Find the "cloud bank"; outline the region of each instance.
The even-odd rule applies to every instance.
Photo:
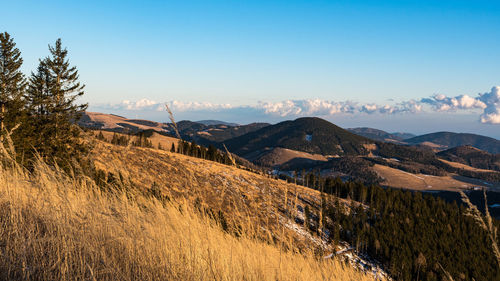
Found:
[[[166,102],[174,112],[230,112],[236,115],[238,111],[252,112],[269,116],[287,118],[306,116],[313,116],[326,117],[338,114],[397,114],[427,112],[439,112],[478,111],[480,122],[488,124],[500,124],[500,86],[492,87],[490,92],[479,94],[475,96],[463,95],[452,97],[440,94],[418,100],[410,100],[397,103],[385,104],[368,103],[364,104],[351,101],[331,101],[318,99],[288,100],[277,102],[259,102],[255,105],[235,106],[228,104],[219,104],[207,102],[192,102],[172,101]],[[134,111],[161,111],[165,110],[165,102],[159,102],[147,99],[142,99],[134,102],[126,100],[120,103],[96,106],[103,109]]]

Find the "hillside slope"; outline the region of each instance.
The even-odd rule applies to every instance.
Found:
[[[14,165],[0,166],[0,254],[0,279],[5,280],[298,280],[373,280],[334,259],[316,259],[311,252],[294,253],[272,244],[264,243],[242,232],[240,238],[223,231],[221,219],[217,224],[211,217],[201,214],[186,201],[178,203],[170,203],[154,192],[143,193],[136,189],[116,189],[104,191],[92,181],[67,176],[61,171],[38,162],[34,173],[29,173]]]
[[[247,232],[254,231],[253,235],[266,239],[278,235],[283,231],[278,220],[283,219],[282,214],[286,209],[292,209],[294,203],[302,209],[307,205],[313,210],[318,208],[320,199],[319,192],[303,187],[290,184],[280,180],[275,180],[268,177],[214,162],[170,152],[152,149],[132,147],[128,149],[110,144],[99,142],[95,149],[95,162],[98,169],[111,173],[117,177],[122,177],[130,181],[130,184],[143,190],[147,190],[153,187],[160,189],[166,196],[179,200],[198,201],[201,205],[212,208],[215,212],[222,211],[230,224],[238,225],[243,221],[248,227]],[[318,239],[307,241],[291,229],[285,230],[284,235],[293,237],[301,248],[307,245],[317,247]],[[265,232],[260,230],[262,225],[266,226]]]

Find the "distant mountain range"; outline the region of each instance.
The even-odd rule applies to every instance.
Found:
[[[221,142],[231,138],[237,137],[264,127],[270,125],[266,123],[254,123],[246,125],[241,125],[214,120],[207,120],[195,122],[185,120],[177,122],[178,129],[183,139],[206,145]],[[92,129],[101,129],[109,131],[124,133],[136,133],[147,130],[153,130],[163,134],[176,135],[172,124],[139,119],[128,119],[124,117],[116,115],[91,112],[85,112],[78,123],[80,126]]]
[[[200,123],[207,126],[216,125],[236,126],[238,126],[240,125],[236,123],[232,123],[216,120],[202,120],[198,121],[194,121],[197,123]]]
[[[389,133],[385,131],[377,129],[365,127],[362,127],[358,128],[348,128],[347,130],[352,133],[374,140],[382,141],[387,142],[401,143],[404,139],[415,137],[415,135],[408,133]]]
[[[441,132],[433,133],[417,136],[407,133],[389,133],[385,131],[366,127],[360,128],[349,128],[347,130],[355,134],[374,140],[393,143],[411,145],[415,145],[424,147],[428,147],[436,151],[440,151],[455,147],[464,146],[471,146],[488,152],[494,154],[500,153],[500,141],[493,138],[475,134],[446,132]]]
[[[492,182],[500,182],[500,153],[500,141],[479,135],[442,132],[405,139],[413,135],[402,133],[388,133],[384,131],[370,128],[357,128],[345,130],[328,121],[313,117],[305,117],[272,125],[265,123],[256,123],[241,125],[213,120],[195,122],[183,120],[176,123],[183,140],[194,142],[205,146],[214,145],[224,151],[223,143],[233,153],[239,157],[241,163],[247,160],[260,167],[278,171],[320,171],[332,176],[339,176],[369,183],[386,183],[390,186],[400,187],[401,179],[405,178],[404,184],[411,182],[420,188],[427,188],[431,185],[420,176],[410,176],[421,174],[441,177],[441,182],[435,186],[463,186],[486,185],[485,181]],[[87,112],[79,122],[81,126],[94,129],[131,134],[142,132],[157,132],[163,135],[176,136],[173,124],[136,119],[128,119],[118,115]],[[452,174],[478,179],[474,181],[454,180]],[[246,167],[252,167],[249,162]]]
[[[367,153],[365,145],[377,141],[431,148],[435,151],[441,151],[455,147],[468,145],[493,154],[500,154],[500,141],[489,137],[473,134],[445,132],[439,132],[417,136],[407,133],[389,133],[385,131],[367,127],[343,129],[323,119],[306,117],[271,125],[267,123],[255,123],[244,125],[215,120],[204,120],[196,122],[188,121],[179,121],[177,124],[181,135],[184,139],[206,145],[224,142],[242,154],[244,150],[253,151],[271,147],[281,147],[314,154],[331,155],[362,155]],[[175,135],[172,124],[139,119],[129,119],[118,115],[89,112],[85,112],[78,124],[84,127],[126,133],[135,133],[146,130],[153,130],[164,134]]]
[[[494,154],[500,153],[500,141],[496,139],[489,137],[473,134],[463,133],[441,132],[427,134],[404,140],[406,143],[414,145],[418,144],[422,144],[430,146],[434,146],[439,149],[442,150],[450,148],[468,145],[488,152]]]

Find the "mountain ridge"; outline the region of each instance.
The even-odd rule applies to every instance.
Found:
[[[489,137],[475,134],[467,133],[457,133],[442,131],[444,132],[438,132],[422,135],[409,139],[405,140],[405,142],[415,145],[429,143],[438,145],[445,149],[467,145],[473,146],[474,147],[488,152],[494,154],[500,153],[500,141],[494,138]]]
[[[225,143],[229,150],[241,156],[256,151],[261,151],[267,148],[280,147],[309,153],[327,155],[366,155],[370,151],[364,146],[374,142],[364,137],[353,134],[343,129],[328,121],[315,117],[304,117],[291,121],[284,121],[277,124],[271,125],[238,137],[229,140]]]
[[[415,135],[407,133],[390,133],[383,130],[367,127],[358,127],[354,128],[347,128],[348,131],[355,134],[374,140],[388,142],[400,143],[404,141],[404,139],[411,137],[415,137]]]

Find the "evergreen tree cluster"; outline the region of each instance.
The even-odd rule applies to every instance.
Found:
[[[151,140],[149,140],[147,135],[142,132],[141,132],[136,135],[137,136],[136,140],[132,142],[132,145],[136,146],[141,147],[153,148],[153,144],[152,144]]]
[[[216,146],[210,145],[208,148],[197,144],[194,141],[190,142],[180,140],[177,146],[176,151],[173,143],[172,146],[171,151],[194,157],[200,158],[228,165],[232,164],[230,157],[224,152],[222,152],[215,147]]]
[[[486,233],[471,217],[467,216],[465,206],[454,201],[448,202],[430,194],[389,188],[385,189],[376,185],[367,186],[359,182],[344,182],[339,178],[323,178],[317,173],[304,173],[300,176],[288,179],[322,191],[322,200],[328,201],[314,210],[305,210],[305,226],[314,232],[327,231],[332,242],[347,241],[359,251],[381,262],[395,280],[447,280],[443,268],[456,280],[500,280],[500,272]],[[343,211],[338,198],[350,199],[356,202],[347,206],[348,211]],[[500,223],[494,219],[495,226],[500,227]],[[328,224],[323,220],[328,217]]]
[[[87,104],[77,104],[76,100],[83,95],[84,85],[80,83],[77,69],[68,62],[68,50],[63,48],[61,39],[57,40],[53,46],[49,46],[49,56],[39,60],[38,68],[27,79],[20,69],[23,62],[20,51],[15,46],[14,39],[7,32],[0,33],[0,114],[1,140],[5,146],[8,134],[13,141],[17,153],[16,157],[19,162],[28,166],[36,153],[50,162],[55,160],[61,167],[67,167],[74,159],[81,160],[88,151],[88,147],[80,138],[81,130],[74,122],[80,118],[83,111],[87,108]]]
[[[130,140],[130,136],[120,135],[114,133],[112,138],[111,140],[111,144],[126,146],[129,144]]]
[[[135,139],[130,135],[126,135],[114,133],[110,142],[112,144],[117,145],[126,146],[130,144],[134,146],[140,147],[153,148],[153,146],[152,142],[147,135],[142,132],[135,134]],[[103,132],[99,132],[99,134],[97,134],[96,138],[103,141],[107,141],[107,140],[102,133]],[[161,149],[161,147],[158,148]]]

